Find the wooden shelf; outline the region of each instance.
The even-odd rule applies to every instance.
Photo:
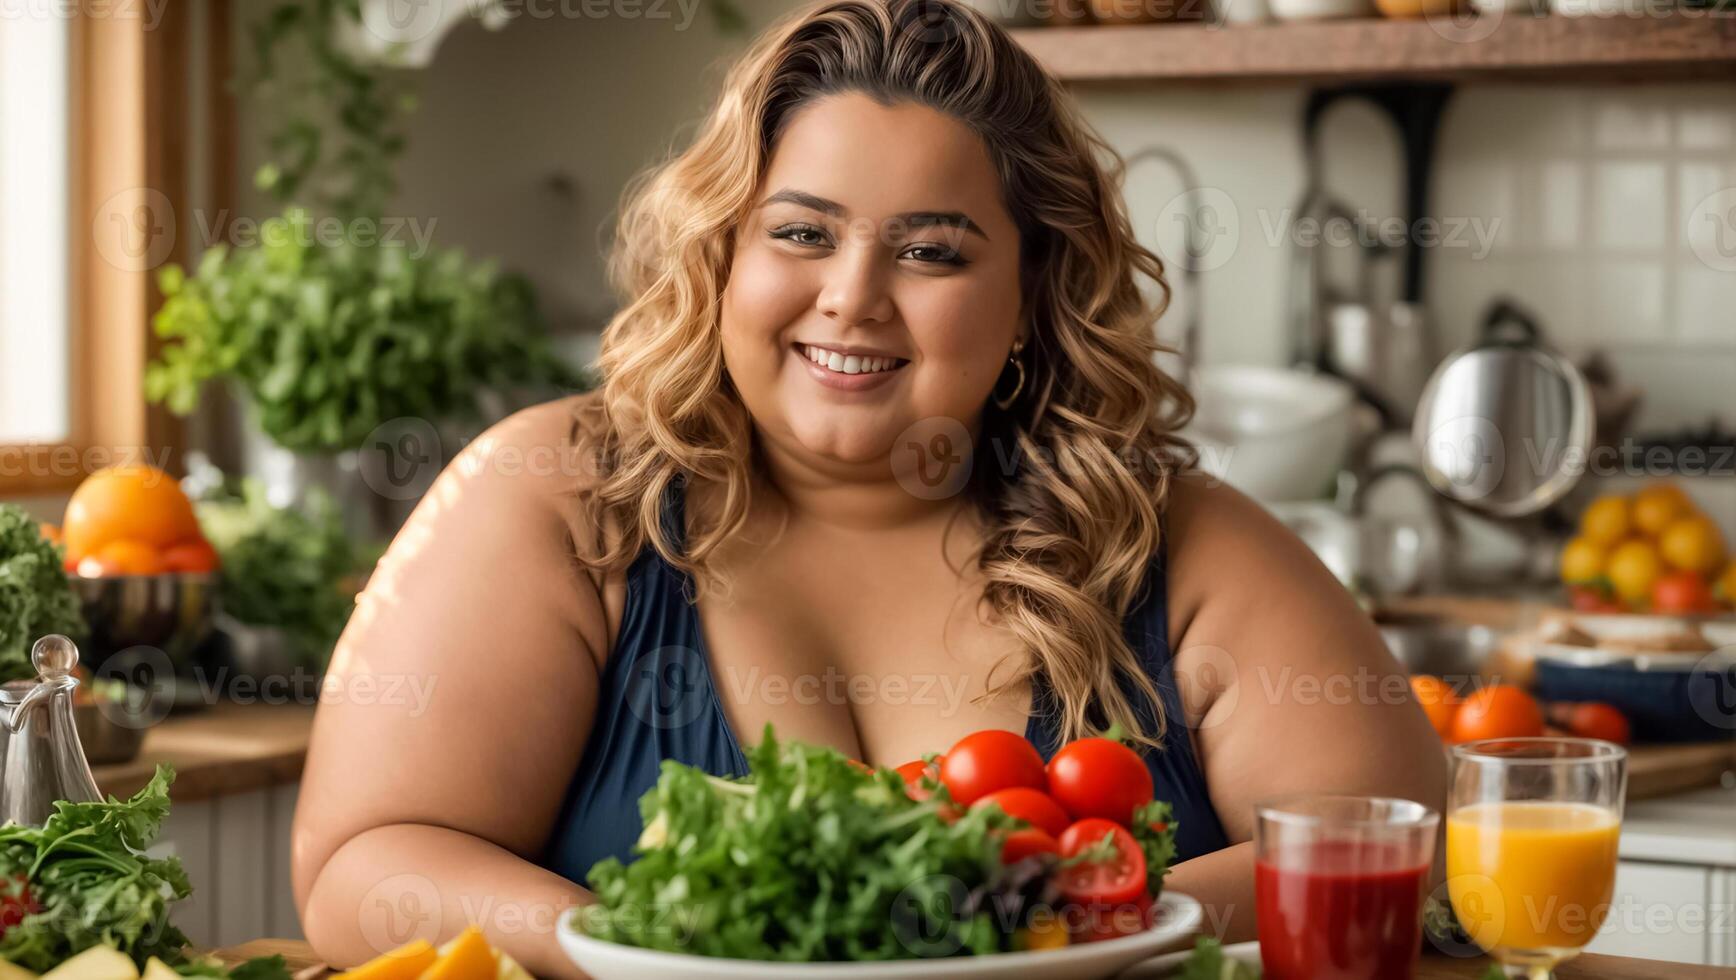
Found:
[[[1700,79],[1736,79],[1736,14],[1689,11],[1658,17],[1533,17],[1509,15],[1494,23],[1466,20],[1458,23],[1369,19],[1240,25],[1160,24],[1016,29],[1012,34],[1056,76],[1070,82],[1161,81],[1200,83],[1345,83],[1383,80],[1619,82]]]

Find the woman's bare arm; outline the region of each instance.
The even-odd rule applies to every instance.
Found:
[[[531,863],[544,847],[592,726],[608,629],[597,587],[574,558],[573,493],[581,478],[560,451],[572,416],[570,401],[531,408],[492,428],[441,475],[396,540],[371,581],[334,657],[316,718],[292,838],[295,892],[306,934],[320,956],[336,966],[352,965],[418,936],[440,942],[474,921],[534,973],[553,976],[577,975],[554,941],[554,918],[561,908],[587,899],[585,890]]]
[[[1366,615],[1305,545],[1257,504],[1228,488],[1208,487],[1191,477],[1178,483],[1169,513],[1171,633],[1177,652],[1176,668],[1197,750],[1203,758],[1214,806],[1234,847],[1177,865],[1168,885],[1207,904],[1208,925],[1234,941],[1253,937],[1253,828],[1255,803],[1290,794],[1342,793],[1410,798],[1440,810],[1446,797],[1445,755],[1427,719],[1411,698],[1408,680]]]

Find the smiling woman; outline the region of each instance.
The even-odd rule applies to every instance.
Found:
[[[580,884],[599,859],[630,859],[641,830],[637,802],[670,759],[721,777],[748,772],[741,734],[763,731],[894,766],[988,729],[1022,734],[1046,760],[1076,737],[1118,727],[1174,818],[1177,860],[1167,886],[1201,898],[1222,933],[1251,934],[1253,802],[1296,792],[1364,793],[1441,802],[1445,767],[1433,732],[1369,622],[1308,551],[1256,505],[1197,476],[1177,431],[1192,407],[1185,390],[1155,367],[1154,310],[1140,295],[1142,277],[1163,285],[1162,265],[1134,236],[1119,191],[1120,165],[1057,85],[993,23],[949,0],[834,0],[799,11],[763,35],[735,67],[693,144],[632,186],[622,211],[611,271],[625,302],[603,337],[600,392],[524,412],[496,428],[443,475],[381,564],[334,659],[332,684],[367,675],[424,673],[439,681],[426,705],[323,706],[316,726],[296,824],[297,891],[308,936],[332,963],[355,963],[407,938],[393,916],[413,903],[431,940],[479,918],[495,940],[539,975],[572,975],[552,935],[556,909],[590,899]],[[563,466],[508,466],[560,446]],[[1363,697],[1320,699],[1337,678]]]

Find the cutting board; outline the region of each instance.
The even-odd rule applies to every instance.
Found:
[[[1646,745],[1630,747],[1627,796],[1629,800],[1648,799],[1719,784],[1726,773],[1736,772],[1736,739],[1711,743],[1691,743],[1675,745]]]

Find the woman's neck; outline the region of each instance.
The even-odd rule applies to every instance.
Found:
[[[943,526],[958,515],[966,500],[963,493],[930,500],[913,493],[897,478],[889,461],[881,460],[864,464],[837,464],[788,451],[763,438],[756,440],[761,464],[760,482],[781,512],[780,520],[819,525],[846,532],[914,530]]]

